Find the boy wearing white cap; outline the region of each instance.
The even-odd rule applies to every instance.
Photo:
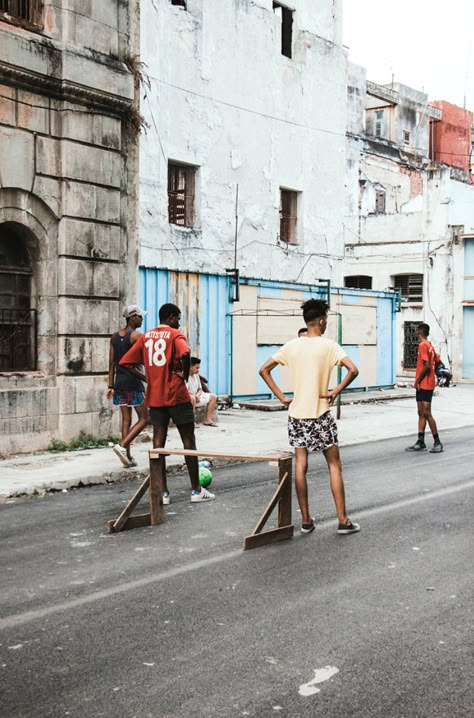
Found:
[[[126,326],[114,334],[110,340],[108,385],[107,398],[112,399],[114,405],[120,406],[121,414],[121,434],[123,440],[130,431],[132,419],[132,407],[136,412],[139,420],[132,426],[138,430],[137,434],[148,424],[148,410],[144,403],[145,392],[144,387],[145,376],[142,368],[139,364],[134,367],[125,367],[120,365],[120,360],[137,340],[141,336],[141,332],[137,331],[142,324],[146,312],[137,305],[129,305],[124,308],[123,315],[126,320]],[[131,448],[127,447],[127,461],[126,466],[132,467],[137,465],[130,453]]]

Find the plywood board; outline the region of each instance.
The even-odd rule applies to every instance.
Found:
[[[257,386],[257,376],[256,372],[257,362],[257,323],[255,314],[257,309],[257,287],[242,285],[240,289],[240,301],[237,309],[252,312],[255,316],[236,316],[232,317],[233,327],[233,395],[249,395],[256,394]]]
[[[286,298],[274,298],[258,297],[257,340],[259,345],[282,345],[292,339],[297,337],[298,330],[304,325],[301,315],[301,300],[300,293],[294,293],[298,295],[294,299]]]
[[[348,345],[376,345],[376,308],[359,305],[340,305],[340,309],[342,314],[342,343]]]
[[[359,350],[360,352],[359,378],[361,386],[377,386],[377,346],[361,346]]]

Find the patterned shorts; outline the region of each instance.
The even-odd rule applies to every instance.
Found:
[[[290,417],[288,419],[288,433],[290,446],[297,448],[305,448],[309,451],[323,451],[333,445],[338,446],[338,438],[337,425],[332,415],[329,411],[315,419],[301,419]]]
[[[145,393],[142,391],[128,391],[114,390],[113,400],[113,404],[116,405],[137,406],[141,406],[144,402]]]

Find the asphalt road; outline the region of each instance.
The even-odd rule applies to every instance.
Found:
[[[406,438],[343,449],[349,515],[363,525],[360,535],[338,537],[322,456],[311,457],[310,498],[319,526],[314,533],[275,545],[241,553],[241,538],[252,529],[275,488],[276,468],[258,464],[215,470],[213,487],[219,498],[211,505],[191,505],[185,476],[170,479],[173,499],[164,525],[111,535],[104,531],[107,519],[116,517],[136,484],[103,486],[8,503],[0,507],[0,714],[6,718],[112,718],[231,718],[235,716],[307,718],[466,718],[473,713],[473,552],[474,427],[443,434],[447,451],[440,455],[404,453]]]

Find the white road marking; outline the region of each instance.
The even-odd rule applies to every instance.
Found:
[[[314,669],[315,677],[307,683],[303,684],[299,687],[299,695],[306,697],[319,693],[321,689],[316,686],[328,680],[338,673],[339,669],[334,666],[326,666],[325,668],[319,669]]]
[[[108,600],[112,597],[124,593],[133,592],[142,587],[154,584],[214,565],[227,562],[238,558],[242,559],[242,550],[236,550],[189,563],[185,565],[108,588],[61,603],[13,615],[0,619],[0,631],[25,624],[61,612],[96,603],[102,600]],[[370,516],[399,510],[411,505],[432,500],[474,488],[474,480],[469,480],[452,487],[444,487],[429,493],[362,510],[357,513],[357,517],[363,518]],[[320,530],[325,527],[333,529],[335,519],[329,519],[319,524]],[[45,588],[42,584],[38,588]],[[82,559],[76,559],[79,563]]]

